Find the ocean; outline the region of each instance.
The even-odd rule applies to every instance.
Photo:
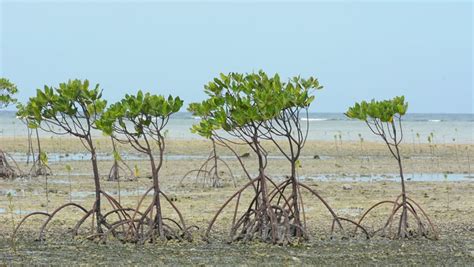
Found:
[[[404,142],[428,143],[428,137],[432,132],[434,136],[434,143],[474,143],[474,114],[406,114],[403,119]],[[366,124],[360,121],[348,119],[343,113],[310,113],[308,118],[309,122],[309,129],[308,140],[334,141],[335,138],[340,138],[344,141],[360,141],[359,134],[365,141],[381,141],[379,137],[371,133]],[[180,112],[172,116],[167,126],[169,139],[200,139],[201,137],[190,132],[191,126],[200,120],[192,116],[192,114],[187,112]],[[26,125],[16,117],[14,111],[0,111],[0,136],[9,137],[27,137],[27,132]],[[53,134],[41,132],[41,136],[48,137]],[[96,130],[93,135],[101,136],[103,134]]]

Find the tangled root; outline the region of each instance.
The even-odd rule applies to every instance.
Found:
[[[258,240],[264,242],[275,244],[284,245],[292,242],[296,239],[308,239],[309,235],[306,225],[306,218],[303,200],[300,190],[300,188],[308,191],[322,202],[333,217],[332,233],[337,225],[339,229],[344,230],[341,221],[350,221],[350,220],[338,217],[325,200],[315,191],[306,185],[300,183],[293,179],[289,179],[278,185],[274,183],[271,179],[265,176],[263,179],[259,177],[252,180],[231,196],[220,208],[210,222],[203,238],[208,241],[212,228],[218,217],[222,214],[224,209],[235,199],[235,205],[232,217],[232,222],[229,233],[228,242]],[[243,192],[252,187],[256,193],[248,208],[243,214],[238,217],[239,206]],[[266,203],[260,187],[261,179],[268,181],[273,187],[268,194]],[[297,194],[285,195],[285,189],[296,182]],[[365,229],[359,225],[362,230],[368,235]]]
[[[38,241],[46,241],[45,234],[47,227],[56,215],[65,209],[71,207],[79,209],[84,215],[77,222],[71,231],[73,236],[78,236],[80,227],[91,217],[92,226],[91,231],[86,237],[91,240],[96,240],[100,242],[106,242],[109,237],[112,236],[119,241],[142,244],[146,242],[154,242],[159,239],[162,240],[192,240],[191,231],[195,226],[186,227],[184,220],[180,212],[167,195],[160,191],[154,193],[153,200],[143,213],[140,209],[145,198],[153,189],[151,186],[141,198],[136,208],[123,208],[120,203],[107,193],[101,190],[100,193],[108,202],[113,209],[104,214],[100,215],[100,218],[96,218],[96,204],[92,209],[88,210],[79,204],[71,202],[63,205],[59,207],[50,213],[42,212],[34,212],[24,217],[17,226],[12,234],[14,239],[19,230],[26,220],[34,216],[42,216],[46,218],[39,231]],[[156,201],[159,201],[159,195],[173,208],[179,219],[177,220],[167,217],[161,217],[161,211],[156,210],[157,208]],[[100,220],[101,227],[94,231],[94,220]]]
[[[179,184],[182,186],[185,179],[189,177],[189,178],[194,177],[197,183],[202,183],[203,187],[207,186],[217,188],[223,186],[223,182],[224,180],[223,175],[227,172],[235,188],[236,186],[236,180],[231,169],[228,164],[224,160],[217,156],[215,151],[212,151],[209,156],[200,167],[199,169],[195,169],[187,172],[181,179]],[[218,165],[219,163],[225,167],[226,172],[222,171],[218,171]]]
[[[7,153],[0,150],[0,178],[13,179],[20,176],[24,176],[21,170],[15,160],[8,154]],[[15,165],[11,165],[9,162],[10,159],[14,164]]]
[[[359,225],[362,225],[368,214],[375,210],[378,207],[382,205],[388,204],[392,205],[392,209],[387,219],[381,228],[376,229],[372,231],[371,236],[378,235],[392,239],[401,238],[408,238],[425,237],[429,239],[438,239],[438,232],[428,215],[421,207],[420,205],[411,198],[407,197],[405,202],[399,200],[403,199],[403,195],[401,193],[394,201],[386,200],[378,202],[369,208],[361,217],[358,222]],[[411,226],[408,219],[408,214],[411,214],[414,222],[415,227]],[[395,231],[392,231],[394,227],[399,228]],[[399,219],[398,223],[394,223],[398,217]],[[357,227],[353,232],[357,232]]]

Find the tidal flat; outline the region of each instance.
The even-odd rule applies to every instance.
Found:
[[[434,147],[427,144],[405,144],[402,148],[408,194],[420,204],[429,215],[439,232],[439,240],[424,239],[394,240],[378,237],[367,240],[361,235],[349,237],[342,234],[330,235],[332,218],[322,204],[308,193],[303,193],[310,236],[308,241],[285,246],[270,245],[258,242],[228,244],[226,235],[233,209],[228,209],[219,217],[207,243],[202,238],[211,217],[234,191],[248,181],[235,157],[227,150],[219,148],[218,153],[229,165],[235,177],[236,186],[228,173],[224,173],[223,187],[214,188],[203,185],[202,181],[192,176],[181,179],[188,171],[199,168],[212,147],[205,140],[168,140],[163,170],[159,173],[162,189],[181,211],[187,224],[196,226],[192,242],[169,241],[143,245],[123,244],[111,238],[104,244],[86,240],[83,235],[73,238],[69,232],[83,212],[73,208],[62,210],[46,228],[46,242],[36,242],[44,217],[32,217],[24,223],[12,244],[12,231],[23,217],[34,211],[51,211],[71,200],[88,208],[92,207],[94,187],[90,163],[80,143],[72,138],[43,139],[42,145],[45,152],[63,155],[49,162],[53,175],[0,181],[0,264],[75,265],[130,265],[153,264],[188,265],[220,265],[273,264],[296,265],[306,264],[339,265],[398,265],[402,264],[433,265],[474,265],[474,187],[471,162],[474,146],[470,144],[438,144]],[[300,180],[321,195],[340,216],[356,220],[372,205],[381,200],[394,200],[400,193],[396,164],[382,143],[334,142],[308,141],[301,160]],[[133,180],[107,181],[107,175],[112,164],[111,147],[106,138],[97,140],[99,150],[105,157],[99,161],[103,189],[121,202],[125,206],[136,206],[140,196],[152,185],[147,160],[127,147],[120,147],[119,151],[130,166],[138,170],[139,177]],[[277,156],[277,151],[269,147],[268,175],[274,180],[283,180],[289,171],[286,160]],[[0,138],[3,150],[19,155],[26,152],[26,138]],[[369,227],[380,225],[389,213],[390,206],[379,210],[368,218]],[[255,159],[252,154],[242,159],[251,174],[257,174]],[[24,161],[20,159],[18,163],[23,171],[29,168]],[[250,152],[238,146],[237,153],[241,155]],[[90,221],[81,228],[85,234],[91,226]],[[70,155],[83,154],[86,160],[79,160]],[[171,207],[164,205],[164,212],[171,215]],[[64,168],[68,164],[73,168],[70,173]],[[110,206],[104,205],[105,212],[111,210]],[[426,179],[415,179],[421,175]]]

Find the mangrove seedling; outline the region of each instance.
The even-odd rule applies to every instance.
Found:
[[[430,219],[420,205],[407,195],[402,163],[402,159],[399,146],[403,139],[402,118],[407,110],[409,104],[405,102],[404,95],[390,100],[378,101],[373,100],[370,102],[363,101],[349,108],[345,115],[350,118],[364,121],[372,132],[383,140],[389,150],[391,155],[397,160],[399,171],[401,186],[401,194],[397,197],[395,201],[382,201],[369,208],[362,216],[358,223],[361,224],[368,213],[376,207],[380,205],[388,203],[393,205],[392,211],[388,219],[381,230],[385,236],[389,230],[388,236],[391,236],[391,227],[397,213],[401,211],[399,220],[397,233],[394,237],[405,238],[416,235],[427,236],[431,234],[437,239],[437,233]],[[409,213],[412,214],[416,222],[417,229],[409,229],[408,218]],[[426,220],[426,224],[422,219]]]
[[[68,174],[69,191],[69,202],[72,202],[72,188],[71,173],[73,169],[72,168],[68,163],[67,165],[66,163],[65,168]]]
[[[41,160],[41,156],[43,152],[41,147],[41,143],[38,129],[35,125],[28,122],[28,118],[26,113],[17,113],[18,116],[22,122],[24,122],[27,127],[28,131],[28,148],[29,146],[27,164],[29,163],[29,156],[31,153],[33,161],[32,162],[33,164],[29,172],[30,177],[36,177],[44,175],[52,175],[52,170],[48,165],[44,165]],[[38,152],[37,156],[35,157],[32,134],[34,130]],[[17,108],[19,110],[23,110],[24,106],[20,103],[18,103]]]
[[[46,211],[49,212],[49,196],[48,179],[48,173],[44,174],[45,180],[45,187],[46,205]],[[39,156],[39,160],[41,165],[48,166],[48,157],[46,153],[44,152],[42,152]]]
[[[201,165],[198,169],[190,170],[181,178],[180,185],[183,185],[183,181],[187,178],[195,174],[196,181],[201,180],[203,186],[208,185],[215,188],[223,186],[225,172],[219,168],[220,163],[226,171],[235,188],[236,186],[236,180],[231,169],[225,160],[218,156],[217,151],[217,146],[216,142],[212,136],[209,138],[212,144],[212,149],[208,157]],[[197,115],[196,111],[200,108],[198,103],[191,103],[187,110]]]
[[[123,178],[127,180],[133,180],[135,177],[133,171],[123,159],[117,149],[115,141],[113,137],[111,137],[111,141],[113,150],[112,152],[113,156],[113,164],[109,172],[108,177],[108,181],[116,181],[119,183],[120,178],[122,173],[123,173],[122,179]],[[126,174],[129,173],[129,175]]]
[[[14,211],[13,194],[10,192],[7,193],[8,205],[8,209],[10,214],[12,230],[14,233],[15,229],[15,224],[14,215],[15,211]],[[13,234],[10,241],[11,243],[10,245],[13,250],[16,251],[15,238]]]

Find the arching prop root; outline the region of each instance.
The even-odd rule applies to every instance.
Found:
[[[302,219],[295,216],[294,199],[285,195],[285,189],[293,183],[297,183],[298,192],[300,187],[308,191],[322,202],[328,210],[339,228],[343,229],[341,220],[323,198],[315,191],[309,187],[296,181],[290,180],[286,180],[278,185],[274,183],[271,179],[265,176],[265,181],[269,182],[272,186],[267,197],[269,205],[260,204],[264,203],[261,189],[261,178],[255,178],[249,182],[231,196],[219,209],[210,222],[204,236],[205,240],[209,240],[210,233],[217,219],[223,212],[226,207],[235,200],[235,206],[232,215],[232,222],[229,233],[228,242],[258,240],[265,242],[284,245],[290,243],[296,239],[308,239],[309,235],[306,225],[306,216],[304,210],[304,205],[301,193],[298,193],[296,200],[298,204],[298,209],[302,211]],[[256,193],[248,208],[243,214],[238,217],[239,207],[242,195],[248,188],[253,188]]]
[[[188,172],[182,177],[179,184],[182,186],[185,179],[194,177],[197,183],[201,183],[204,187],[207,186],[216,188],[221,186],[222,188],[224,179],[223,175],[227,173],[235,188],[236,186],[236,179],[232,171],[227,162],[222,159],[217,155],[214,149],[209,155],[209,156],[200,167],[199,169],[195,169]],[[224,165],[225,171],[218,169],[218,164]]]
[[[106,242],[111,235],[122,242],[126,242],[142,244],[146,242],[154,242],[159,239],[162,240],[192,240],[191,232],[190,230],[196,226],[186,227],[184,220],[180,212],[168,196],[161,191],[153,194],[152,201],[147,207],[145,211],[141,212],[140,210],[146,197],[153,191],[153,187],[150,187],[141,198],[136,208],[123,208],[114,210],[109,212],[104,215],[105,218],[114,213],[125,213],[127,216],[119,220],[112,222],[108,230],[103,233],[97,233],[88,237],[91,239],[96,239],[102,242]],[[157,216],[162,213],[156,210],[156,201],[163,198],[172,208],[178,217],[178,221],[172,218]]]
[[[363,225],[364,221],[369,213],[373,212],[377,207],[388,204],[392,206],[392,209],[387,219],[381,228],[372,231],[371,236],[374,236],[378,234],[383,237],[387,237],[391,239],[402,238],[425,237],[429,239],[437,240],[439,236],[438,232],[428,215],[417,202],[407,196],[405,202],[403,202],[403,195],[401,194],[393,201],[387,200],[378,202],[369,208],[361,217],[358,222],[359,225]],[[404,216],[408,217],[410,213],[413,220],[410,222],[414,222],[415,227],[411,227],[407,219],[407,226],[403,226]],[[354,231],[355,234],[359,229],[355,228]],[[396,222],[398,216],[399,218],[398,224]],[[394,227],[396,227],[397,231],[393,231]]]
[[[94,231],[94,221],[97,220],[95,213],[95,204],[92,209],[88,210],[76,203],[68,203],[61,206],[50,213],[42,212],[34,212],[24,217],[17,226],[13,234],[13,239],[17,235],[18,231],[28,218],[39,215],[47,217],[39,231],[39,236],[37,240],[44,242],[47,226],[58,213],[66,208],[71,207],[77,208],[84,213],[71,230],[73,236],[77,236],[81,226],[90,218],[92,224],[91,231],[87,236],[88,239],[104,242],[111,236],[122,242],[129,242],[142,244],[146,242],[153,242],[158,239],[163,240],[168,240],[172,239],[181,240],[192,240],[191,231],[195,226],[186,226],[182,215],[170,198],[161,191],[157,193],[167,203],[172,207],[179,220],[167,217],[153,216],[158,213],[156,210],[156,201],[160,198],[153,194],[153,200],[143,212],[140,209],[146,197],[153,190],[153,186],[142,196],[136,208],[123,208],[118,201],[104,191],[100,191],[101,195],[106,199],[113,209],[104,214],[100,218],[104,231],[100,232]]]
[[[23,173],[14,159],[8,154],[7,153],[0,150],[0,178],[4,178],[11,179],[23,176]],[[9,161],[13,162],[13,165],[10,164]]]
[[[301,188],[309,192],[312,196],[317,198],[325,207],[332,216],[331,235],[333,238],[336,234],[337,231],[345,237],[356,237],[357,233],[350,231],[350,232],[344,228],[344,224],[354,225],[361,230],[365,238],[367,239],[371,238],[365,228],[360,225],[356,222],[346,218],[339,217],[325,200],[320,196],[318,192],[311,188],[307,185],[301,183],[295,179],[290,178],[278,185],[279,191],[275,190],[270,194],[272,200],[278,197],[277,204],[281,203],[282,199],[278,192],[284,193],[288,187],[292,188],[294,183],[296,186],[296,193],[294,194],[292,193],[288,198],[292,201],[284,204],[284,208],[288,209],[291,208],[295,209],[294,200],[295,198],[297,202],[297,208],[302,214],[297,228],[295,228],[293,232],[294,236],[307,238],[309,237],[299,234],[297,230],[303,229],[303,233],[307,233],[306,224],[306,215],[304,207],[303,197],[301,193]]]
[[[73,236],[77,236],[80,227],[92,214],[92,224],[91,231],[94,231],[94,220],[97,220],[95,213],[96,208],[94,204],[92,209],[88,210],[79,204],[72,202],[63,205],[59,207],[50,213],[42,212],[35,212],[31,213],[24,217],[16,227],[13,233],[13,238],[15,238],[22,225],[31,217],[40,215],[47,217],[40,228],[39,232],[38,241],[45,241],[45,235],[48,224],[53,220],[53,218],[63,210],[69,207],[73,207],[78,209],[84,213],[84,216],[79,219],[72,231]],[[109,203],[112,207],[114,212],[121,221],[130,217],[125,210],[114,198],[102,190],[101,193]],[[111,225],[106,221],[107,216],[102,216],[101,221],[101,225],[107,229],[111,229]],[[108,217],[111,213],[109,211]]]

